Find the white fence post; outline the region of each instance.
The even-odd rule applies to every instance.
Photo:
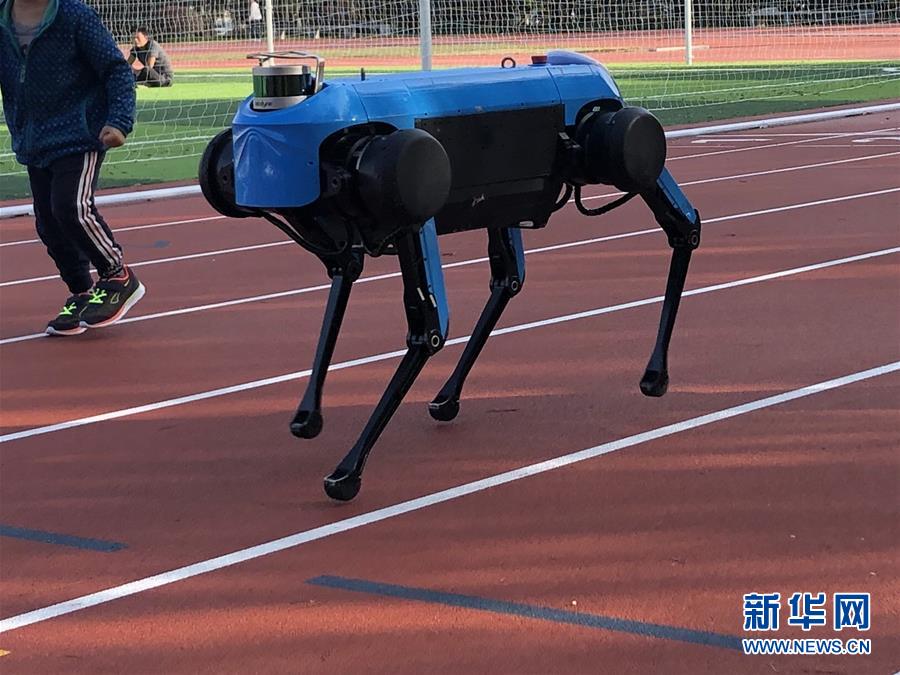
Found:
[[[274,51],[274,30],[273,13],[272,0],[265,0],[265,11],[266,33],[266,41],[267,51],[272,52]]]
[[[432,35],[431,12],[431,4],[430,0],[419,0],[420,34],[420,57],[422,70],[429,71],[432,69]]]
[[[692,0],[685,0],[684,13],[685,52],[685,61],[687,65],[691,65],[693,62],[693,46],[692,23]]]

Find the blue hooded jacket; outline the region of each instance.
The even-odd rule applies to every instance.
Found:
[[[13,0],[0,0],[0,89],[2,93],[4,116],[12,138],[12,146],[18,162],[44,168],[63,156],[106,149],[97,137],[104,125],[115,127],[127,135],[132,131],[135,113],[134,79],[130,67],[96,11],[79,0],[51,0],[35,37],[24,56],[13,31],[11,15]]]

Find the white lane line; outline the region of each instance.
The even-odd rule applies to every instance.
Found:
[[[218,220],[223,220],[227,217],[221,215],[211,216],[157,223],[116,228],[111,229],[115,233],[126,232],[130,231],[159,228],[177,225],[211,221]],[[29,244],[41,244],[41,239],[30,239],[26,240],[18,240],[4,243],[0,243],[0,248]]]
[[[692,141],[692,144],[705,145],[720,145],[728,148],[730,143],[769,142],[777,139],[774,138],[764,137],[715,137],[711,136],[706,138],[700,138]],[[859,143],[863,144],[872,143],[876,143],[882,141],[900,141],[900,137],[889,135],[873,135],[863,138],[849,139],[851,143]],[[818,140],[825,142],[838,137],[833,135],[828,135],[820,138]]]
[[[0,634],[124,598],[249,561],[440,504],[646,443],[850,385],[900,370],[900,360],[712,412],[504,472],[348,518],[341,519],[287,536],[89,594],[6,618],[0,621]]]
[[[900,136],[879,136],[877,137],[869,137],[865,138],[853,139],[851,142],[855,144],[864,144],[875,143],[879,141],[889,140],[892,141],[900,141]]]
[[[758,134],[749,133],[749,135],[735,134],[714,134],[709,136],[699,137],[712,139],[717,138],[728,139],[758,138],[765,140],[772,140],[772,138],[791,137],[817,137],[826,139],[842,132],[817,132],[795,133],[783,133],[765,132]]]
[[[784,126],[811,123],[840,118],[884,112],[892,112],[900,108],[900,103],[886,104],[834,111],[826,111],[802,115],[796,115],[700,127],[685,128],[666,132],[666,139],[671,140],[700,136],[705,134],[733,132],[745,130],[765,129]],[[103,205],[125,204],[187,196],[196,196],[200,194],[199,185],[194,184],[178,187],[143,190],[135,192],[100,195],[97,199],[98,204]],[[0,206],[0,219],[28,215],[33,215],[31,205],[20,204],[7,207]],[[865,133],[873,133],[879,130],[873,130]]]
[[[682,187],[728,181],[760,176],[776,174],[850,163],[883,158],[900,155],[899,151],[867,156],[822,162],[811,164],[780,168],[754,172],[702,179],[681,183]],[[604,198],[623,196],[622,191],[584,197],[581,201],[586,201]],[[567,203],[574,203],[573,199]]]
[[[820,143],[807,146],[806,147],[819,149],[823,148],[827,148],[831,149],[835,148],[844,149],[851,149],[867,150],[875,148],[895,148],[900,147],[897,143],[876,143],[874,142],[864,147],[858,145],[842,144],[830,144]]]
[[[144,261],[128,263],[129,267],[140,267],[189,260],[263,249],[293,244],[291,239],[261,244],[230,248],[172,257],[155,259]],[[59,280],[59,274],[13,280],[0,283],[0,287],[6,287],[46,281]]]
[[[771,141],[771,138],[747,137],[724,137],[720,138],[710,137],[705,138],[701,137],[691,141],[691,144],[702,145],[713,143],[714,144],[721,144],[725,145],[729,142],[750,142],[754,143]]]
[[[38,427],[34,427],[0,436],[0,443],[4,443],[57,432],[170,408],[304,378],[310,375],[311,369],[294,372],[214,389],[192,394]],[[736,280],[685,291],[683,297],[689,297],[758,283],[893,254],[900,253],[900,247],[895,247]],[[564,315],[493,330],[491,336],[504,335],[659,303],[663,302],[663,295]],[[359,358],[334,364],[328,368],[331,372],[401,357],[406,353],[404,349]],[[471,335],[448,340],[445,345],[450,346],[467,342]]]
[[[810,138],[808,139],[742,147],[687,155],[672,156],[667,158],[667,162],[672,161],[698,158],[766,149],[812,143],[824,140],[820,138]],[[860,132],[837,133],[825,140],[833,140],[879,133],[896,131],[900,128],[892,127],[876,130]]]
[[[205,311],[249,303],[259,302],[330,289],[330,284],[321,284],[302,288],[246,297],[148,314],[128,317],[119,322],[120,325]],[[878,191],[856,194],[772,208],[764,210],[734,214],[705,220],[704,225],[798,209],[886,194],[900,191],[900,187]],[[541,253],[651,234],[663,234],[659,228],[645,229],[535,248],[526,250],[525,254]],[[0,346],[47,337],[46,333],[41,332],[0,339]],[[442,265],[442,270],[488,262],[487,256]],[[400,271],[372,276],[364,276],[357,280],[357,284],[383,280],[400,277]]]
[[[690,297],[773,280],[874,258],[900,253],[900,246],[813,264],[722,283],[685,291],[682,297]],[[587,318],[663,302],[664,295],[656,297],[595,309],[498,329],[492,332],[491,336],[507,334],[580,319]],[[448,345],[457,341],[466,342],[470,336],[465,338],[448,341]],[[1,443],[4,437],[0,437]]]
[[[802,170],[816,168],[846,164],[885,158],[900,155],[900,151],[896,151],[872,155],[821,162],[797,166],[731,175],[727,176],[696,180],[684,184],[687,185],[695,185],[712,183],[766,175],[771,175]]]
[[[713,182],[729,180],[753,176],[759,176],[831,165],[879,158],[892,155],[897,153],[884,153],[884,154],[838,160],[831,162],[804,165],[738,175],[705,179],[683,183],[682,187]],[[225,219],[225,216],[216,215],[212,216],[118,228],[112,229],[114,233],[156,228]],[[0,248],[28,244],[41,244],[40,239],[29,239],[0,243]],[[591,196],[584,199],[594,199],[622,194],[617,192]],[[693,155],[686,157],[669,157],[670,160],[701,157],[705,155]],[[851,148],[847,145],[842,147]],[[830,137],[836,134],[829,134]],[[569,203],[574,203],[571,199]]]
[[[725,220],[731,220],[799,209],[814,206],[841,202],[893,193],[900,191],[900,187],[886,189],[832,198],[799,204],[771,208],[748,212],[725,217],[706,220],[703,224],[708,224]]]

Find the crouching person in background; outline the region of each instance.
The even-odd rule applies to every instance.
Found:
[[[135,30],[133,38],[133,45],[128,58],[128,63],[133,67],[135,83],[151,87],[171,87],[173,74],[170,59],[163,49],[151,36],[148,29],[142,27]]]

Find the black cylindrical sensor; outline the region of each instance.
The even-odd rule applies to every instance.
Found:
[[[254,110],[261,111],[279,110],[296,104],[304,100],[314,91],[314,78],[309,71],[308,66],[292,65],[279,65],[275,66],[258,66],[252,69],[254,96],[251,106]]]

